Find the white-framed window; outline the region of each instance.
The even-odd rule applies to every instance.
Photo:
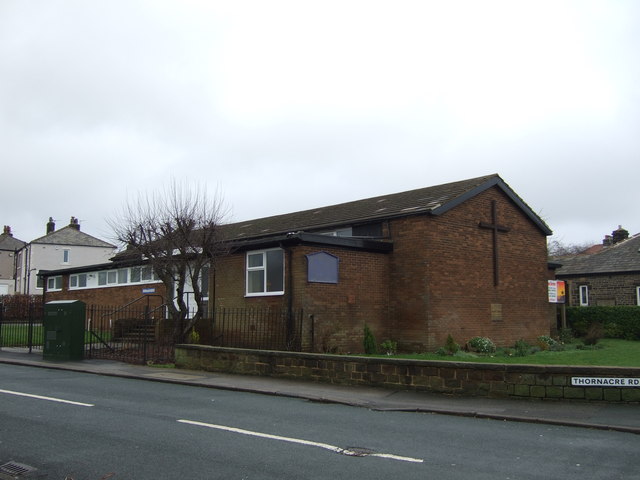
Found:
[[[47,290],[50,291],[61,290],[62,288],[62,276],[56,276],[52,277],[48,277],[47,280]]]
[[[87,286],[87,273],[82,273],[84,274],[80,274],[70,275],[69,280],[69,287],[70,289],[81,288],[86,288]]]
[[[68,249],[63,249],[63,258],[62,263],[64,264],[68,264],[70,261],[70,250]]]
[[[118,280],[116,281],[120,284],[124,284],[128,283],[129,273],[129,269],[123,268],[125,269],[119,269],[117,274]]]
[[[636,295],[637,305],[640,306],[640,286],[637,286],[636,289]]]
[[[282,249],[277,248],[268,250],[248,252],[246,256],[246,296],[275,295],[284,294],[284,253]]]
[[[579,288],[579,302],[580,306],[588,306],[589,304],[589,290],[587,285],[580,285]]]

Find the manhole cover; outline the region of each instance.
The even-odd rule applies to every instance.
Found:
[[[0,465],[0,480],[18,480],[23,478],[27,478],[31,479],[36,478],[42,478],[44,474],[37,474],[38,470],[34,467],[13,461]]]

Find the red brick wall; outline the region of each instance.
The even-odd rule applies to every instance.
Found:
[[[365,252],[346,249],[304,247],[296,248],[293,256],[294,268],[294,302],[304,308],[305,313],[313,314],[314,330],[314,351],[363,352],[363,334],[365,324],[369,326],[379,342],[389,339],[392,332],[388,320],[389,291],[388,287],[389,265],[389,254]],[[339,258],[339,284],[311,283],[307,282],[307,262],[305,255],[323,250]]]
[[[531,340],[540,335],[549,333],[549,310],[547,300],[547,259],[545,235],[498,189],[490,189],[440,216],[429,217],[417,216],[397,220],[391,225],[394,247],[391,262],[391,310],[398,341],[408,350],[434,350],[443,345],[450,333],[456,342],[463,344],[474,336],[488,336],[498,345],[511,345],[521,338]],[[509,232],[499,234],[499,286],[494,286],[493,267],[493,243],[491,230],[478,228],[479,221],[491,223],[491,200],[497,201],[498,223],[509,228]]]
[[[162,283],[139,284],[127,286],[121,286],[68,290],[69,275],[64,275],[62,281],[62,291],[44,292],[44,302],[59,300],[79,300],[84,302],[88,305],[113,306],[123,306],[143,296],[142,292],[143,288],[155,288],[155,295],[161,295],[166,301],[166,289]],[[163,303],[161,298],[154,296],[150,300],[150,307],[156,307]]]
[[[461,345],[476,335],[490,337],[498,346],[511,346],[520,338],[532,342],[537,336],[550,333],[550,310],[547,298],[547,281],[548,277],[546,237],[501,190],[494,188],[482,193],[440,216],[418,215],[389,221],[389,233],[394,245],[393,253],[371,253],[347,249],[298,246],[289,248],[285,256],[285,296],[245,297],[245,253],[230,256],[219,261],[215,284],[216,307],[257,307],[268,306],[287,307],[291,295],[293,308],[304,308],[306,322],[314,321],[314,351],[362,352],[363,325],[369,324],[379,343],[387,339],[396,340],[404,351],[433,351],[444,345],[449,334]],[[340,280],[337,285],[308,283],[306,253],[325,251],[340,258]],[[479,222],[492,223],[491,204],[494,199],[497,203],[498,223],[509,228],[508,232],[499,234],[499,286],[494,285],[492,231],[479,228]],[[288,284],[291,261],[293,266],[293,288]]]
[[[304,309],[304,349],[315,351],[362,352],[364,324],[369,325],[380,341],[390,338],[391,332],[388,318],[388,254],[357,251],[332,247],[295,246],[285,249],[285,295],[245,297],[245,254],[241,253],[221,259],[217,265],[215,284],[216,301],[211,307],[244,307],[248,308],[271,307],[287,308],[290,300],[294,309]],[[311,283],[307,282],[307,260],[305,255],[321,251],[339,257],[339,284]],[[290,284],[290,271],[292,267],[293,288]]]

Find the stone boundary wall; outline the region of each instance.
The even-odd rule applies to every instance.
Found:
[[[465,362],[431,361],[350,356],[240,349],[195,345],[177,345],[176,350],[176,366],[180,368],[226,373],[276,377],[337,384],[370,386],[399,389],[485,397],[505,397],[628,403],[640,403],[640,386],[572,386],[572,377],[619,379],[640,378],[640,368],[623,367],[559,366],[517,364],[488,364]]]

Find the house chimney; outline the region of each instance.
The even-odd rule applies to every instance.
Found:
[[[612,232],[611,237],[612,235],[612,240],[613,244],[616,244],[629,238],[629,233],[627,230],[623,229],[621,225],[619,225],[618,229]]]
[[[605,235],[605,236],[602,243],[604,247],[607,247],[612,245],[613,244],[613,240],[611,236],[612,235]]]
[[[8,236],[13,236],[11,231],[11,227],[9,226],[4,226],[3,234],[7,235]]]
[[[78,219],[72,216],[70,220],[70,222],[69,226],[79,231],[80,230],[80,226],[79,221]]]
[[[46,233],[47,235],[55,231],[55,224],[52,217],[51,218],[50,216],[49,221],[46,225]]]

